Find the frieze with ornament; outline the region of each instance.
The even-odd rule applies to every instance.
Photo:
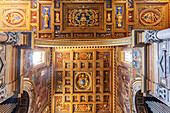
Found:
[[[77,60],[92,60],[93,58],[93,53],[91,52],[75,52],[74,55],[74,59]]]
[[[120,38],[126,37],[126,33],[120,32],[116,32],[115,35],[115,37]]]
[[[94,36],[94,34],[92,33],[74,33],[73,36],[75,38],[80,38],[78,37],[85,38],[91,38],[89,37],[93,38]]]
[[[168,13],[163,11],[168,9],[167,3],[163,4],[159,4],[158,1],[152,1],[155,3],[149,4],[151,3],[145,4],[135,4],[133,0],[129,0],[122,4],[120,0],[113,1],[109,0],[98,0],[94,3],[89,3],[85,4],[78,2],[83,0],[73,0],[73,3],[69,0],[54,0],[54,7],[52,7],[51,0],[40,1],[31,1],[29,4],[27,0],[26,1],[18,0],[23,2],[18,5],[14,4],[15,5],[9,5],[5,3],[1,6],[2,11],[1,12],[1,17],[3,18],[3,10],[11,10],[11,14],[7,15],[15,15],[15,21],[11,21],[13,17],[3,19],[4,21],[5,23],[2,22],[1,27],[2,30],[10,30],[8,29],[17,30],[15,29],[24,30],[31,30],[32,26],[37,26],[38,23],[40,23],[39,29],[37,31],[37,35],[33,35],[37,38],[46,39],[52,40],[56,38],[56,40],[61,39],[69,39],[73,38],[78,39],[91,38],[89,39],[96,38],[100,38],[107,37],[108,39],[113,38],[119,38],[129,36],[131,35],[126,26],[133,25],[135,29],[141,28],[145,28],[152,29],[156,25],[156,29],[160,29],[167,28],[168,24],[166,24],[168,19]],[[68,23],[70,15],[73,15],[73,11],[77,19],[77,25],[68,27],[69,23]],[[76,22],[74,18],[70,20],[75,24]],[[120,36],[121,33],[126,33],[126,36]],[[58,26],[60,30],[56,30],[54,26]],[[108,25],[112,30],[106,30]],[[15,14],[12,14],[12,10],[16,10]],[[115,7],[123,7],[119,10]],[[90,2],[95,0],[84,0]],[[95,24],[91,21],[95,21],[98,25]],[[92,17],[98,13],[98,17],[96,16]],[[26,21],[22,25],[22,21]],[[133,23],[137,21],[137,25]],[[39,3],[43,1],[45,3]],[[10,22],[11,26],[8,26]],[[80,24],[84,22],[86,24]],[[93,23],[93,26],[89,25]],[[47,35],[41,35],[45,33]],[[124,7],[127,5],[129,7]],[[128,22],[124,22],[128,20]],[[96,21],[94,20],[99,19]],[[81,22],[78,21],[82,20]],[[52,32],[55,31],[55,33]]]
[[[92,112],[93,110],[92,109],[93,105],[91,104],[75,104],[73,105],[74,109],[73,107],[74,111],[75,112]]]
[[[39,38],[44,39],[52,39],[52,34],[50,33],[42,33],[38,35],[41,37]]]

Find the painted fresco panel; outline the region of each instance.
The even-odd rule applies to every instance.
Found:
[[[36,107],[35,112],[41,112],[43,108],[44,108],[48,101],[48,90],[47,86],[48,88],[49,78],[49,70],[50,69],[46,68],[40,71],[36,74],[35,74],[34,78],[33,82],[34,81],[36,93],[36,99],[37,97],[36,102]]]
[[[122,108],[123,108],[125,113],[130,113],[130,105],[129,94],[130,80],[132,72],[131,74],[130,72],[125,69],[127,68],[118,67],[118,71],[117,75],[118,75],[117,79],[118,83],[117,88],[117,100],[121,107]]]

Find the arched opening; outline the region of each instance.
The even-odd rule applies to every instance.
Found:
[[[145,97],[144,99],[142,92],[141,94],[141,90],[140,90],[136,93],[135,98],[135,105],[137,112],[138,113],[150,113],[152,112],[148,112],[145,102]]]
[[[29,94],[25,91],[24,90],[22,95],[21,93],[21,98],[18,99],[18,106],[17,113],[27,113],[28,112],[29,104]]]
[[[28,113],[30,113],[34,112],[35,104],[35,88],[32,82],[28,80],[25,78],[24,77],[23,87],[24,85],[23,90],[23,91],[27,92],[29,98],[28,105],[28,110],[27,108]],[[23,112],[18,112],[21,113]]]

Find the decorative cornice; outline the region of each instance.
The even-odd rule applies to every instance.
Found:
[[[54,47],[62,47],[60,46],[64,47],[64,46],[66,47],[75,46],[73,47],[78,46],[76,47],[81,46],[85,47],[96,46],[109,46],[124,45],[131,44],[132,38],[130,37],[125,37],[127,38],[115,39],[99,39],[93,40],[95,39],[89,40],[91,39],[87,40],[72,40],[74,39],[70,40],[72,39],[68,40],[70,39],[66,40],[51,40],[39,39],[35,39],[35,46],[39,46]]]

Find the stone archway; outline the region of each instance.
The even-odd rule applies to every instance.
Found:
[[[25,79],[24,78],[23,85],[23,91],[27,92],[29,97],[29,101],[28,112],[26,113],[33,113],[35,108],[35,88],[33,83],[32,82],[32,81]]]
[[[138,113],[148,113],[148,111],[147,107],[145,103],[145,97],[143,97],[143,93],[141,93],[141,90],[138,90],[135,96],[135,104],[137,112]]]
[[[29,96],[27,91],[23,91],[23,93],[22,93],[20,98],[18,98],[18,104],[17,109],[17,113],[27,113],[28,112],[29,104]]]
[[[131,100],[130,104],[130,108],[133,113],[137,113],[137,112],[135,104],[135,98],[136,94],[140,89],[141,91],[141,79],[140,78],[136,78],[135,80],[131,82],[130,89],[131,87],[130,92],[130,102]]]

